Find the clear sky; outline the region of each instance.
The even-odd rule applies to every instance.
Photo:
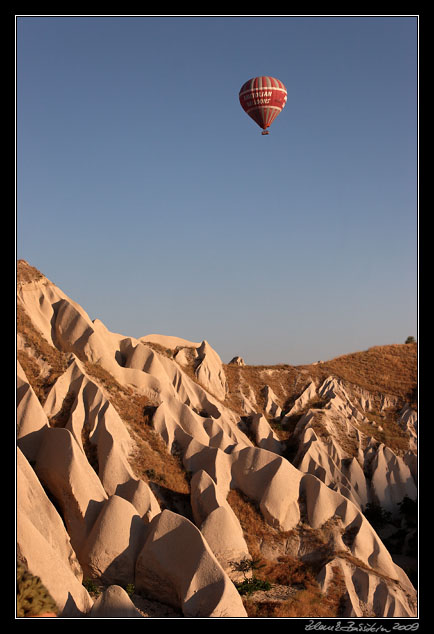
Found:
[[[157,332],[199,342],[206,339],[226,362],[238,354],[249,364],[310,363],[378,345],[401,343],[410,335],[417,337],[418,191],[418,17],[164,16],[21,16],[16,19],[17,258],[24,258],[111,330],[134,338]],[[242,111],[237,95],[243,82],[261,74],[279,78],[289,91],[286,107],[273,123],[268,136]]]

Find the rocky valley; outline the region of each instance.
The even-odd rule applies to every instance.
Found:
[[[417,617],[418,456],[417,407],[417,345],[413,343],[382,346],[309,365],[250,366],[236,356],[225,364],[209,342],[193,342],[160,333],[138,338],[112,332],[24,259],[17,266],[17,396],[16,519],[17,561],[40,578],[57,605],[59,618],[166,618]]]

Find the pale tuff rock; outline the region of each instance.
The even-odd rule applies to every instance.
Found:
[[[220,491],[213,479],[204,470],[198,470],[191,480],[191,503],[195,524],[199,529],[222,567],[231,579],[237,581],[243,581],[243,575],[235,571],[232,563],[251,558],[240,524],[235,514],[227,502],[224,492]]]
[[[418,479],[417,475],[418,465],[418,460],[417,455],[414,451],[410,450],[404,454],[403,459],[405,463],[409,468],[414,481],[417,486]]]
[[[136,568],[136,589],[162,602],[181,608],[185,617],[243,617],[247,616],[240,596],[218,562],[201,533],[189,520],[168,510],[164,511],[152,520],[146,541],[137,559]]]
[[[341,382],[330,376],[316,391],[312,384],[305,390],[296,407],[289,412],[303,411],[317,395],[323,399],[323,409],[310,409],[299,420],[295,428],[295,433],[299,439],[298,450],[292,464],[305,473],[312,473],[331,488],[338,491],[362,509],[369,503],[381,504],[384,508],[397,513],[399,504],[406,496],[416,500],[417,493],[415,481],[416,464],[410,452],[407,457],[399,457],[383,445],[370,439],[356,427],[358,423],[369,421],[352,402]],[[390,399],[383,399],[383,403],[390,405]]]
[[[210,475],[202,469],[196,471],[191,480],[191,503],[193,515],[195,523],[199,528],[211,512],[220,507],[225,507],[230,508],[226,500],[226,490],[218,487],[216,483]]]
[[[278,454],[282,454],[282,446],[277,436],[264,416],[260,414],[254,414],[251,419],[250,428],[255,437],[256,445],[259,447]]]
[[[242,390],[239,394],[241,402],[241,410],[248,416],[256,413],[258,408],[257,401],[256,403],[256,398],[252,389],[248,387],[249,394],[246,396]]]
[[[28,382],[24,372],[19,362],[17,363],[17,444],[29,461],[35,460],[44,432],[48,427],[48,420],[41,405],[32,388]]]
[[[115,371],[119,376],[122,383],[131,381],[133,377],[129,373],[134,372],[134,385],[141,391],[145,391],[141,377],[147,377],[148,384],[151,385],[151,381],[158,381],[153,385],[154,393],[158,395],[158,403],[173,401],[184,404],[196,412],[204,412],[215,418],[220,418],[223,407],[219,401],[215,399],[211,391],[207,392],[187,375],[177,363],[145,345],[146,344],[127,338],[120,341],[119,350],[123,360],[123,368],[118,367]],[[213,375],[218,383],[218,364]],[[212,350],[208,344],[208,353]],[[121,376],[123,371],[125,375]]]
[[[363,510],[366,506],[370,498],[368,485],[365,474],[361,465],[357,458],[354,457],[347,460],[343,465],[343,473],[347,476],[347,480],[350,485],[348,488],[350,494],[345,496],[352,500],[357,506]]]
[[[171,451],[175,440],[184,447],[186,437],[193,438],[205,445],[209,444],[209,437],[204,428],[203,423],[204,419],[193,411],[187,406],[173,398],[169,401],[164,402],[156,409],[153,419],[153,423],[154,429],[160,433],[168,447]]]
[[[210,447],[215,447],[224,451],[229,452],[238,444],[239,444],[233,434],[232,426],[224,424],[226,423],[224,416],[218,422],[210,417],[204,420],[203,425],[206,432],[208,434]]]
[[[57,306],[62,302],[67,301],[77,312],[82,314],[84,319],[89,319],[81,307],[66,296],[59,288],[43,277],[41,280],[17,287],[17,300],[31,317],[33,323],[43,336],[51,345],[56,346],[53,339],[54,333],[52,325],[55,319]]]
[[[194,364],[198,356],[197,348],[183,347],[177,351],[174,355],[176,362],[185,367],[189,367]]]
[[[320,509],[310,508],[311,521],[318,526],[328,519],[340,518],[342,535],[341,542],[335,533],[335,551],[348,560],[357,571],[367,569],[375,580],[379,576],[384,582],[383,593],[389,588],[393,594],[398,594],[406,606],[401,610],[401,602],[392,600],[391,606],[397,606],[394,615],[406,616],[413,613],[416,600],[416,594],[412,585],[406,574],[394,561],[374,530],[364,517],[352,503],[347,501],[343,504],[339,495],[324,487],[320,496]],[[310,497],[311,501],[321,484],[309,475],[303,479],[303,490],[310,499],[306,489],[311,488]],[[383,614],[382,607],[374,604],[375,617]],[[390,597],[384,599],[389,601]]]
[[[252,400],[251,400],[242,393],[240,393],[241,405],[241,409],[244,414],[247,415],[255,414],[257,409],[258,409],[256,403]]]
[[[313,528],[318,528],[334,517],[339,517],[346,532],[351,527],[353,531],[350,549],[353,555],[373,568],[386,575],[393,578],[398,578],[400,571],[395,565],[390,555],[372,528],[355,505],[324,485],[316,478],[310,475],[304,475],[302,481],[301,491],[304,495],[306,500],[306,510],[309,525]]]
[[[311,382],[305,389],[299,397],[297,398],[288,412],[286,412],[282,418],[282,423],[286,422],[287,419],[292,416],[297,414],[306,407],[309,402],[317,396],[317,393],[315,383]]]
[[[116,443],[121,451],[127,455],[131,449],[132,443],[131,438],[118,414],[97,384],[89,378],[79,360],[73,354],[73,359],[65,373],[59,377],[47,396],[44,406],[44,410],[49,418],[55,419],[64,406],[66,397],[71,399],[68,418],[64,425],[72,434],[79,445],[83,448],[82,435],[83,429],[86,429],[91,442],[95,446],[103,444],[104,427],[106,432],[116,437]]]
[[[245,365],[245,363],[242,357],[238,356],[234,356],[229,363],[230,364],[234,365],[243,366]]]
[[[44,405],[44,411],[48,417],[53,418],[57,416],[64,406],[65,400],[68,395],[72,395],[75,399],[81,388],[85,375],[84,367],[75,355],[71,355],[71,360],[65,372],[57,378],[56,382],[50,390],[46,398]],[[70,425],[72,431],[74,426]],[[74,433],[76,440],[78,439]],[[79,439],[79,444],[82,443]],[[71,410],[73,409],[71,404]]]
[[[286,460],[279,456],[266,450],[252,447],[248,447],[232,454],[233,461],[232,470],[232,488],[237,488],[250,498],[258,503],[261,511],[267,522],[280,530],[288,531],[295,527],[301,517],[298,503],[299,489],[302,474]]]
[[[107,495],[118,494],[133,503],[140,515],[148,521],[160,510],[158,503],[148,485],[135,477],[128,460],[133,445],[132,440],[123,422],[100,388],[87,375],[83,365],[74,355],[71,362],[64,374],[59,377],[48,395],[43,408],[50,418],[55,418],[61,411],[67,397],[71,399],[69,416],[64,425],[72,434],[83,451],[83,430],[87,433],[90,444],[96,447],[98,462],[98,475]]]
[[[142,343],[136,342],[130,338],[125,338],[120,343],[120,349],[123,359],[123,367],[138,370],[154,376],[161,380],[166,377],[167,369],[167,363],[165,363],[165,357]],[[173,370],[173,364],[170,364],[170,368],[169,372]]]
[[[194,439],[190,439],[189,443],[186,446],[183,456],[183,463],[186,470],[195,473],[200,470],[204,470],[215,482],[221,491],[225,492],[225,496],[229,492],[232,478],[231,469],[233,458],[232,454],[229,454],[216,448],[203,445]]]
[[[326,408],[347,416],[356,420],[363,421],[367,420],[356,406],[352,402],[341,380],[339,380],[335,377],[328,377],[318,389],[318,396],[328,401]]]
[[[71,546],[70,539],[60,516],[47,496],[33,470],[19,448],[17,454],[17,559],[23,562],[32,574],[39,577],[57,604],[61,615],[67,617],[76,617],[88,612],[93,602],[82,584],[83,573],[74,551]]]
[[[225,572],[232,581],[237,582],[241,582],[245,579],[242,572],[237,571],[236,564],[247,559],[251,559],[251,557],[238,520],[229,506],[220,506],[213,510],[199,527],[202,534],[208,545]]]
[[[72,352],[82,359],[88,359],[97,362],[99,358],[93,358],[92,351],[95,348],[90,345],[90,338],[96,334],[93,327],[83,315],[65,298],[59,301],[55,315],[54,330],[54,335],[53,339],[63,352]]]
[[[256,413],[259,408],[254,390],[243,375],[242,372],[239,377],[239,381],[238,394],[240,401],[241,410],[247,415],[251,415]]]
[[[96,429],[96,443],[98,451],[98,470],[100,479],[108,495],[117,494],[132,503],[137,511],[144,520],[148,522],[160,511],[159,505],[152,491],[144,481],[136,478],[128,460],[131,439],[127,443],[125,436],[126,430],[121,420],[114,409],[108,406]]]
[[[240,597],[231,581],[231,562],[250,556],[240,525],[226,499],[230,489],[238,489],[258,506],[264,518],[281,537],[279,553],[290,552],[302,558],[309,548],[303,532],[328,532],[330,549],[338,556],[323,568],[319,578],[326,588],[332,573],[331,564],[340,566],[350,598],[344,615],[404,616],[415,615],[415,592],[404,572],[395,564],[381,540],[361,512],[368,502],[379,501],[390,509],[406,496],[416,499],[417,456],[412,448],[401,457],[361,431],[368,423],[363,411],[373,407],[373,396],[330,376],[318,387],[312,381],[285,416],[271,387],[265,386],[265,417],[279,419],[283,427],[293,415],[301,416],[293,433],[298,449],[292,464],[280,455],[282,446],[257,404],[254,391],[243,376],[240,385],[244,396],[244,411],[249,414],[251,439],[243,432],[247,427],[238,414],[222,404],[228,387],[220,358],[206,341],[201,344],[156,334],[137,339],[110,332],[99,319],[92,322],[85,311],[44,278],[18,288],[18,300],[46,341],[70,355],[68,368],[55,382],[42,408],[19,365],[17,385],[17,443],[35,469],[19,454],[18,553],[35,574],[39,574],[66,613],[116,619],[116,611],[130,619],[136,614],[117,585],[134,582],[137,589],[194,617],[247,617]],[[85,362],[96,363],[122,385],[148,397],[155,408],[152,425],[165,442],[168,451],[179,455],[186,470],[191,472],[191,506],[196,526],[184,517],[167,509],[162,512],[148,484],[134,476],[128,460],[135,446],[123,422],[110,402],[110,395],[87,374]],[[80,583],[82,568],[112,584],[90,614],[91,599]],[[404,408],[400,421],[417,442],[417,423],[415,413]],[[61,511],[65,525],[45,493],[41,483]],[[379,407],[388,408],[394,400],[384,395]],[[197,381],[187,376],[195,365]],[[272,543],[263,545],[272,554]],[[291,531],[285,537],[278,531]]]
[[[341,558],[335,558],[322,569],[317,578],[320,584],[323,593],[327,593],[334,574],[333,570],[338,569],[343,575],[347,592],[345,613],[347,617],[354,617],[365,618],[382,616],[392,618],[399,614],[402,617],[411,617],[415,615],[415,606],[414,602],[407,593],[395,584],[389,582],[383,577],[364,569],[359,568],[349,561]]]
[[[143,480],[134,478],[130,478],[122,483],[118,484],[115,490],[116,495],[120,496],[131,503],[145,523],[149,523],[153,517],[161,511],[160,506],[154,494],[148,484]]]
[[[174,350],[179,347],[194,348],[198,348],[201,344],[197,342],[192,342],[188,340],[178,337],[174,336],[157,334],[150,334],[139,338],[139,341],[146,343],[148,342],[157,344],[165,348]]]
[[[251,444],[248,438],[238,427],[236,423],[237,419],[228,409],[221,406],[219,411],[215,406],[209,407],[213,403],[208,403],[208,409],[211,409],[211,415],[203,416],[199,414],[187,405],[172,397],[161,403],[156,410],[153,419],[154,429],[160,433],[171,452],[176,442],[184,449],[192,438],[204,445],[219,448],[224,451],[229,451],[238,444],[245,446]]]
[[[221,359],[215,350],[211,347],[207,341],[203,341],[197,350],[198,356],[198,363],[195,370],[195,374],[198,380],[204,387],[220,400],[224,400],[227,392],[227,382]]]
[[[398,423],[402,425],[405,430],[409,431],[413,435],[417,436],[417,412],[412,409],[409,405],[405,405],[402,409],[399,416]]]
[[[36,529],[30,518],[22,513],[17,526],[17,559],[24,564],[31,574],[39,577],[56,603],[60,611],[59,616],[71,618],[78,618],[86,615],[92,605],[92,599],[83,586],[75,577],[70,570],[68,561],[63,561],[59,558],[58,553],[53,550],[47,542],[43,534]]]
[[[92,618],[98,618],[102,619],[109,618],[144,618],[131,600],[126,591],[120,585],[110,585],[96,600],[88,616]]]
[[[265,401],[264,410],[265,414],[271,418],[278,418],[282,415],[282,410],[277,401],[278,401],[277,397],[274,393],[272,389],[267,384],[264,388],[264,393]]]
[[[417,421],[417,412],[412,409],[409,405],[405,405],[401,411],[399,417],[398,422],[403,428],[410,436],[410,444],[409,448],[413,451],[417,451],[418,440]]]
[[[101,509],[103,503],[108,497],[97,475],[87,460],[81,448],[68,430],[61,428],[50,428],[45,431],[44,437],[36,458],[35,470],[40,480],[49,490],[61,507],[66,526],[74,549],[80,562],[80,551],[89,532]]]
[[[196,370],[197,379],[210,391],[206,393],[203,388],[187,376],[177,363],[145,345],[147,339],[161,345],[166,343],[164,335],[150,335],[139,340],[109,332],[100,320],[91,321],[86,312],[43,277],[42,280],[35,283],[31,291],[18,291],[18,300],[50,344],[65,352],[72,352],[82,361],[97,363],[123,385],[131,386],[140,392],[159,402],[168,398],[175,398],[200,411],[205,410],[215,417],[219,416],[220,402],[213,397],[213,393],[222,401],[226,393],[226,381],[222,364],[219,356],[205,340],[201,345],[176,338],[170,338],[170,346],[184,345],[188,347],[197,346],[202,359]]]
[[[292,463],[301,471],[314,475],[328,486],[338,491],[361,508],[368,502],[368,489],[365,475],[356,457],[348,458],[330,435],[326,442],[316,434],[313,428],[308,425],[315,420],[314,414],[308,413],[304,419],[306,425],[299,437],[299,449]]]
[[[110,332],[99,319],[92,321],[85,311],[77,304],[70,299],[59,289],[45,278],[18,289],[17,301],[31,317],[33,323],[51,345],[58,348],[64,352],[72,352],[82,361],[87,361],[91,363],[99,363],[101,367],[111,373],[115,379],[125,385],[131,385],[151,396],[158,394],[160,387],[159,380],[141,371],[123,368],[118,361],[121,340],[125,337]]]
[[[397,512],[399,503],[406,497],[415,500],[417,497],[417,489],[409,468],[405,462],[401,457],[397,456],[388,448],[382,444],[378,449],[374,458],[371,463],[372,474],[371,479],[372,492],[375,499],[383,508],[392,512]]]
[[[138,555],[144,543],[146,534],[146,526],[132,505],[126,500],[113,494],[103,505],[81,549],[81,559],[85,576],[91,578],[97,577],[107,584],[117,583],[125,585],[134,583],[135,575],[135,563]]]
[[[371,567],[390,577],[403,579],[408,583],[406,576],[396,567],[387,550],[383,545],[376,534],[355,505],[340,494],[333,491],[315,477],[309,474],[303,475],[288,462],[268,451],[255,448],[247,448],[233,454],[232,474],[233,478],[232,486],[239,489],[246,495],[257,502],[265,519],[273,526],[284,531],[289,531],[297,525],[301,517],[300,513],[299,496],[304,496],[308,523],[313,528],[319,528],[332,518],[340,518],[344,532],[357,527],[352,538],[351,551],[353,555]],[[342,550],[347,548],[342,541]]]

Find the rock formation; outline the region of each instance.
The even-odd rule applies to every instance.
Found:
[[[257,371],[253,382],[251,369],[236,357],[226,367],[208,342],[197,343],[171,336],[149,335],[137,339],[109,331],[100,320],[92,320],[82,308],[26,262],[18,262],[17,467],[17,557],[34,574],[39,576],[57,603],[61,616],[99,618],[143,618],[138,601],[164,604],[168,614],[187,617],[247,617],[248,600],[243,600],[235,585],[243,579],[234,563],[254,559],[252,537],[230,500],[235,491],[259,513],[268,531],[257,542],[260,554],[271,562],[288,552],[306,567],[315,564],[317,589],[326,595],[338,570],[345,585],[337,616],[407,617],[416,615],[416,592],[406,572],[394,561],[405,551],[391,552],[380,536],[381,530],[371,522],[373,508],[387,515],[394,545],[400,534],[401,509],[417,500],[417,415],[413,404],[385,392],[380,394],[331,374],[325,376],[326,361],[294,374],[295,370]],[[83,580],[96,580],[104,589],[97,599],[86,590]],[[407,516],[407,530],[416,530]],[[133,595],[125,593],[125,587],[134,587]],[[392,426],[395,443],[389,441]]]
[[[94,603],[89,614],[89,618],[145,618],[135,606],[124,589],[118,585],[114,584],[108,586],[101,594]]]
[[[240,366],[244,366],[245,364],[244,360],[243,358],[239,356],[234,356],[229,363],[230,364],[232,364]]]

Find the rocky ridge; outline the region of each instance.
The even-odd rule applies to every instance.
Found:
[[[174,337],[150,335],[137,339],[111,332],[24,260],[18,262],[17,317],[17,556],[33,574],[40,576],[65,617],[114,618],[119,614],[132,619],[146,616],[239,618],[253,615],[254,595],[243,599],[235,586],[243,578],[234,563],[262,558],[271,568],[292,561],[309,568],[318,595],[329,598],[339,579],[340,589],[335,616],[415,617],[416,591],[409,577],[415,564],[410,542],[417,529],[403,510],[417,499],[417,412],[409,397],[366,389],[339,376],[303,369],[289,382],[286,368],[253,370],[240,361],[225,365],[208,342],[190,342]],[[93,579],[104,589],[97,599],[86,588]],[[261,522],[261,532],[245,521],[247,509]],[[297,583],[288,581],[283,597],[297,596]],[[376,524],[374,509],[384,521]],[[397,563],[407,561],[406,571]]]

